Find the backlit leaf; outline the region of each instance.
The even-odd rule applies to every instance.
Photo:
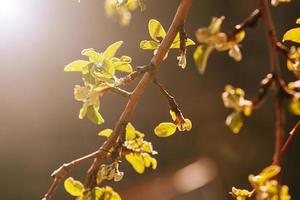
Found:
[[[128,141],[134,140],[136,136],[136,131],[132,124],[130,123],[128,123],[126,127],[126,129],[125,140]]]
[[[175,124],[173,123],[167,122],[163,122],[165,123],[160,123],[154,130],[155,134],[160,137],[168,137],[172,135],[176,132],[176,128],[177,128]]]
[[[90,120],[91,121],[96,124],[98,125],[102,125],[100,124],[104,123],[104,120],[100,114],[98,110],[95,106],[89,106],[87,109],[87,116]]]
[[[293,29],[292,29],[286,32],[283,37],[283,41],[291,41],[295,42],[300,43],[300,28],[295,28]]]
[[[110,137],[111,133],[112,135],[113,130],[111,129],[105,129],[98,133],[99,136],[108,137],[106,138]]]
[[[68,178],[64,181],[64,185],[65,189],[70,195],[78,197],[78,196],[82,196],[84,189],[84,187],[82,183],[73,179],[74,178],[70,177]]]
[[[119,41],[111,45],[107,48],[103,54],[104,58],[106,59],[110,59],[115,56],[116,53],[123,43],[123,41]]]
[[[204,73],[206,69],[207,63],[209,56],[213,50],[214,48],[210,46],[204,45],[200,45],[202,46],[198,46],[193,55],[194,60],[196,65],[198,69],[201,74],[205,74]]]
[[[295,97],[290,101],[289,108],[290,112],[294,114],[295,115],[300,115],[300,98]]]
[[[81,60],[77,60],[67,65],[64,69],[64,71],[69,72],[75,72],[73,71],[81,72],[83,68],[84,67],[88,65],[90,63],[87,61]]]
[[[151,19],[149,22],[148,26],[149,32],[150,35],[152,39],[158,42],[166,36],[166,33],[164,29],[160,23],[160,22],[154,19]]]
[[[150,40],[151,41],[145,40],[144,40],[140,42],[140,48],[146,50],[153,50],[158,48],[159,44],[158,42]]]
[[[142,174],[145,170],[144,160],[143,159],[141,155],[140,154],[136,154],[130,153],[125,156],[126,160],[130,163],[137,173]]]

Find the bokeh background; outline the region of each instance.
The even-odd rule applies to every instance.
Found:
[[[77,116],[81,105],[73,100],[73,85],[81,83],[80,74],[63,72],[64,66],[75,59],[84,59],[80,54],[82,49],[92,47],[101,51],[114,41],[125,40],[119,54],[131,55],[135,66],[147,64],[153,53],[139,50],[139,41],[149,38],[147,24],[150,18],[158,19],[165,27],[169,26],[180,0],[156,0],[146,1],[148,7],[144,13],[136,12],[129,27],[123,28],[105,17],[102,0],[84,0],[80,3],[74,0],[0,0],[0,81],[1,89],[0,112],[0,186],[1,200],[25,199],[40,199],[47,190],[52,180],[49,174],[63,163],[97,150],[104,140],[96,135],[101,129],[113,127],[125,105],[127,100],[112,94],[105,95],[102,99],[101,111],[107,122],[99,128],[86,120],[79,120]],[[249,174],[257,174],[272,161],[274,133],[274,97],[270,95],[265,105],[244,121],[245,125],[239,135],[232,134],[224,123],[226,117],[231,111],[224,108],[221,96],[224,87],[227,83],[244,88],[248,98],[255,98],[261,80],[269,70],[267,47],[261,21],[256,28],[248,31],[246,39],[243,43],[243,61],[236,63],[224,53],[213,53],[204,76],[199,74],[191,59],[194,47],[189,48],[188,65],[187,70],[181,70],[177,65],[176,57],[177,51],[171,52],[168,60],[163,63],[158,78],[175,97],[182,108],[183,113],[193,121],[193,130],[189,133],[178,133],[167,139],[156,138],[152,129],[160,122],[169,120],[168,108],[164,100],[152,85],[140,101],[131,121],[139,131],[146,133],[146,138],[151,141],[158,152],[158,169],[154,171],[148,169],[144,175],[137,175],[125,161],[120,167],[126,174],[122,181],[116,184],[109,182],[122,196],[124,200],[217,200],[232,199],[228,193],[232,186],[250,188],[247,179]],[[201,26],[207,26],[213,16],[227,16],[222,29],[228,32],[258,5],[258,1],[248,0],[239,1],[233,0],[195,0],[186,25],[187,34],[195,40],[194,31]],[[300,136],[293,143],[284,160],[283,175],[284,183],[289,185],[293,199],[300,199],[300,147]],[[280,38],[287,29],[297,26],[294,21],[299,17],[300,1],[294,0],[291,3],[272,10]],[[77,179],[83,180],[90,161],[72,171],[70,175]],[[299,118],[287,114],[286,131],[290,130]],[[65,193],[61,184],[53,199],[72,199]],[[282,61],[282,70],[287,81],[294,80]],[[134,84],[128,88],[133,89]]]

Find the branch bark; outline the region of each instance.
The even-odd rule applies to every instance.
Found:
[[[269,0],[260,0],[260,9],[262,13],[262,17],[265,25],[270,54],[270,60],[271,70],[275,77],[276,98],[275,102],[276,116],[276,123],[275,150],[273,158],[273,165],[281,165],[281,155],[280,151],[282,147],[282,143],[284,135],[285,115],[283,107],[282,93],[280,79],[281,81],[280,67],[278,58],[277,47],[278,41],[275,29],[271,15],[270,10]]]

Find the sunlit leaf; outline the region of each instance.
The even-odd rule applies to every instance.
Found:
[[[163,122],[165,123],[160,123],[154,130],[155,134],[160,137],[168,137],[172,135],[176,132],[176,128],[177,128],[175,124],[173,123],[167,122]]]
[[[149,22],[148,26],[149,32],[150,35],[152,39],[158,42],[166,36],[166,33],[164,29],[160,23],[160,22],[154,19],[151,19]]]
[[[286,32],[283,37],[283,41],[291,41],[295,42],[300,43],[300,28],[295,28],[293,29],[292,29]]]
[[[298,18],[296,22],[298,24],[300,24],[300,18]]]
[[[243,40],[244,40],[246,34],[245,31],[241,31],[235,35],[235,42],[239,43]]]
[[[113,130],[111,129],[105,129],[98,133],[99,136],[108,137],[106,138],[110,137],[111,133],[112,135]]]
[[[126,160],[130,163],[137,173],[141,174],[144,173],[145,169],[144,161],[141,155],[140,154],[136,154],[130,153],[125,156]]]
[[[81,72],[83,68],[84,67],[86,66],[90,63],[87,61],[81,60],[77,60],[67,65],[64,69],[64,71],[69,72],[76,72],[74,71]]]
[[[136,136],[136,131],[132,124],[130,123],[128,123],[126,127],[126,129],[125,140],[128,141],[134,140]]]
[[[211,46],[203,45],[199,45],[201,46],[198,46],[193,55],[194,60],[196,65],[198,69],[201,74],[205,74],[204,73],[206,69],[207,63],[209,56],[213,50],[214,48]]]
[[[66,191],[71,195],[77,197],[82,195],[84,190],[84,187],[82,183],[73,179],[74,178],[71,177],[67,178],[64,182],[64,186]]]
[[[88,49],[86,49],[82,50],[81,54],[88,57],[90,62],[96,62],[101,60],[102,56],[101,54],[97,53],[94,49],[90,48]]]
[[[123,43],[123,41],[119,41],[111,45],[104,51],[103,55],[105,59],[110,59],[115,56],[116,53]]]
[[[89,106],[87,109],[87,116],[90,120],[91,121],[96,124],[99,125],[100,125],[105,122],[104,121],[103,117],[100,114],[98,110],[95,106]]]
[[[159,47],[159,43],[155,41],[149,40],[151,41],[145,40],[144,40],[140,42],[140,48],[146,50],[154,50],[158,48]]]

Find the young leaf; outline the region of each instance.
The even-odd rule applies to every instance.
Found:
[[[67,65],[64,69],[65,72],[75,72],[73,71],[81,72],[83,68],[84,67],[88,65],[90,63],[87,61],[81,60],[77,60]]]
[[[134,140],[136,136],[136,131],[132,124],[130,123],[128,123],[126,127],[126,129],[125,140],[128,141]]]
[[[300,18],[298,18],[296,22],[298,24],[300,24]]]
[[[160,22],[154,19],[151,19],[149,22],[148,26],[149,32],[150,35],[152,39],[158,42],[166,36],[166,33],[164,29],[160,23]]]
[[[290,101],[289,108],[290,112],[295,115],[300,115],[300,98],[295,97]]]
[[[283,37],[283,41],[291,41],[295,42],[300,43],[300,28],[295,28],[293,29],[292,29],[286,32]]]
[[[103,54],[103,55],[105,59],[110,59],[114,57],[116,53],[123,43],[123,41],[119,41],[111,45],[107,48]]]
[[[111,129],[105,129],[98,133],[99,136],[108,137],[106,138],[110,137],[111,133],[112,135],[113,130]]]
[[[175,124],[173,123],[167,122],[163,122],[165,123],[160,123],[154,130],[155,134],[160,137],[168,137],[172,135],[176,132],[176,128],[177,128]]]
[[[141,174],[144,173],[145,169],[144,161],[142,156],[140,154],[136,154],[130,153],[125,156],[126,160],[130,163],[137,173]]]
[[[104,123],[104,120],[100,114],[98,110],[95,106],[89,106],[87,109],[87,116],[90,120],[91,121],[96,124],[98,125],[102,125],[100,124]]]
[[[64,186],[66,191],[71,195],[77,197],[82,196],[84,189],[84,187],[82,183],[73,179],[74,178],[71,177],[67,178],[64,182]]]
[[[196,65],[198,69],[201,74],[205,74],[204,73],[206,69],[207,63],[209,56],[213,50],[214,48],[211,46],[203,45],[199,45],[201,46],[198,46],[193,55],[194,60]]]

